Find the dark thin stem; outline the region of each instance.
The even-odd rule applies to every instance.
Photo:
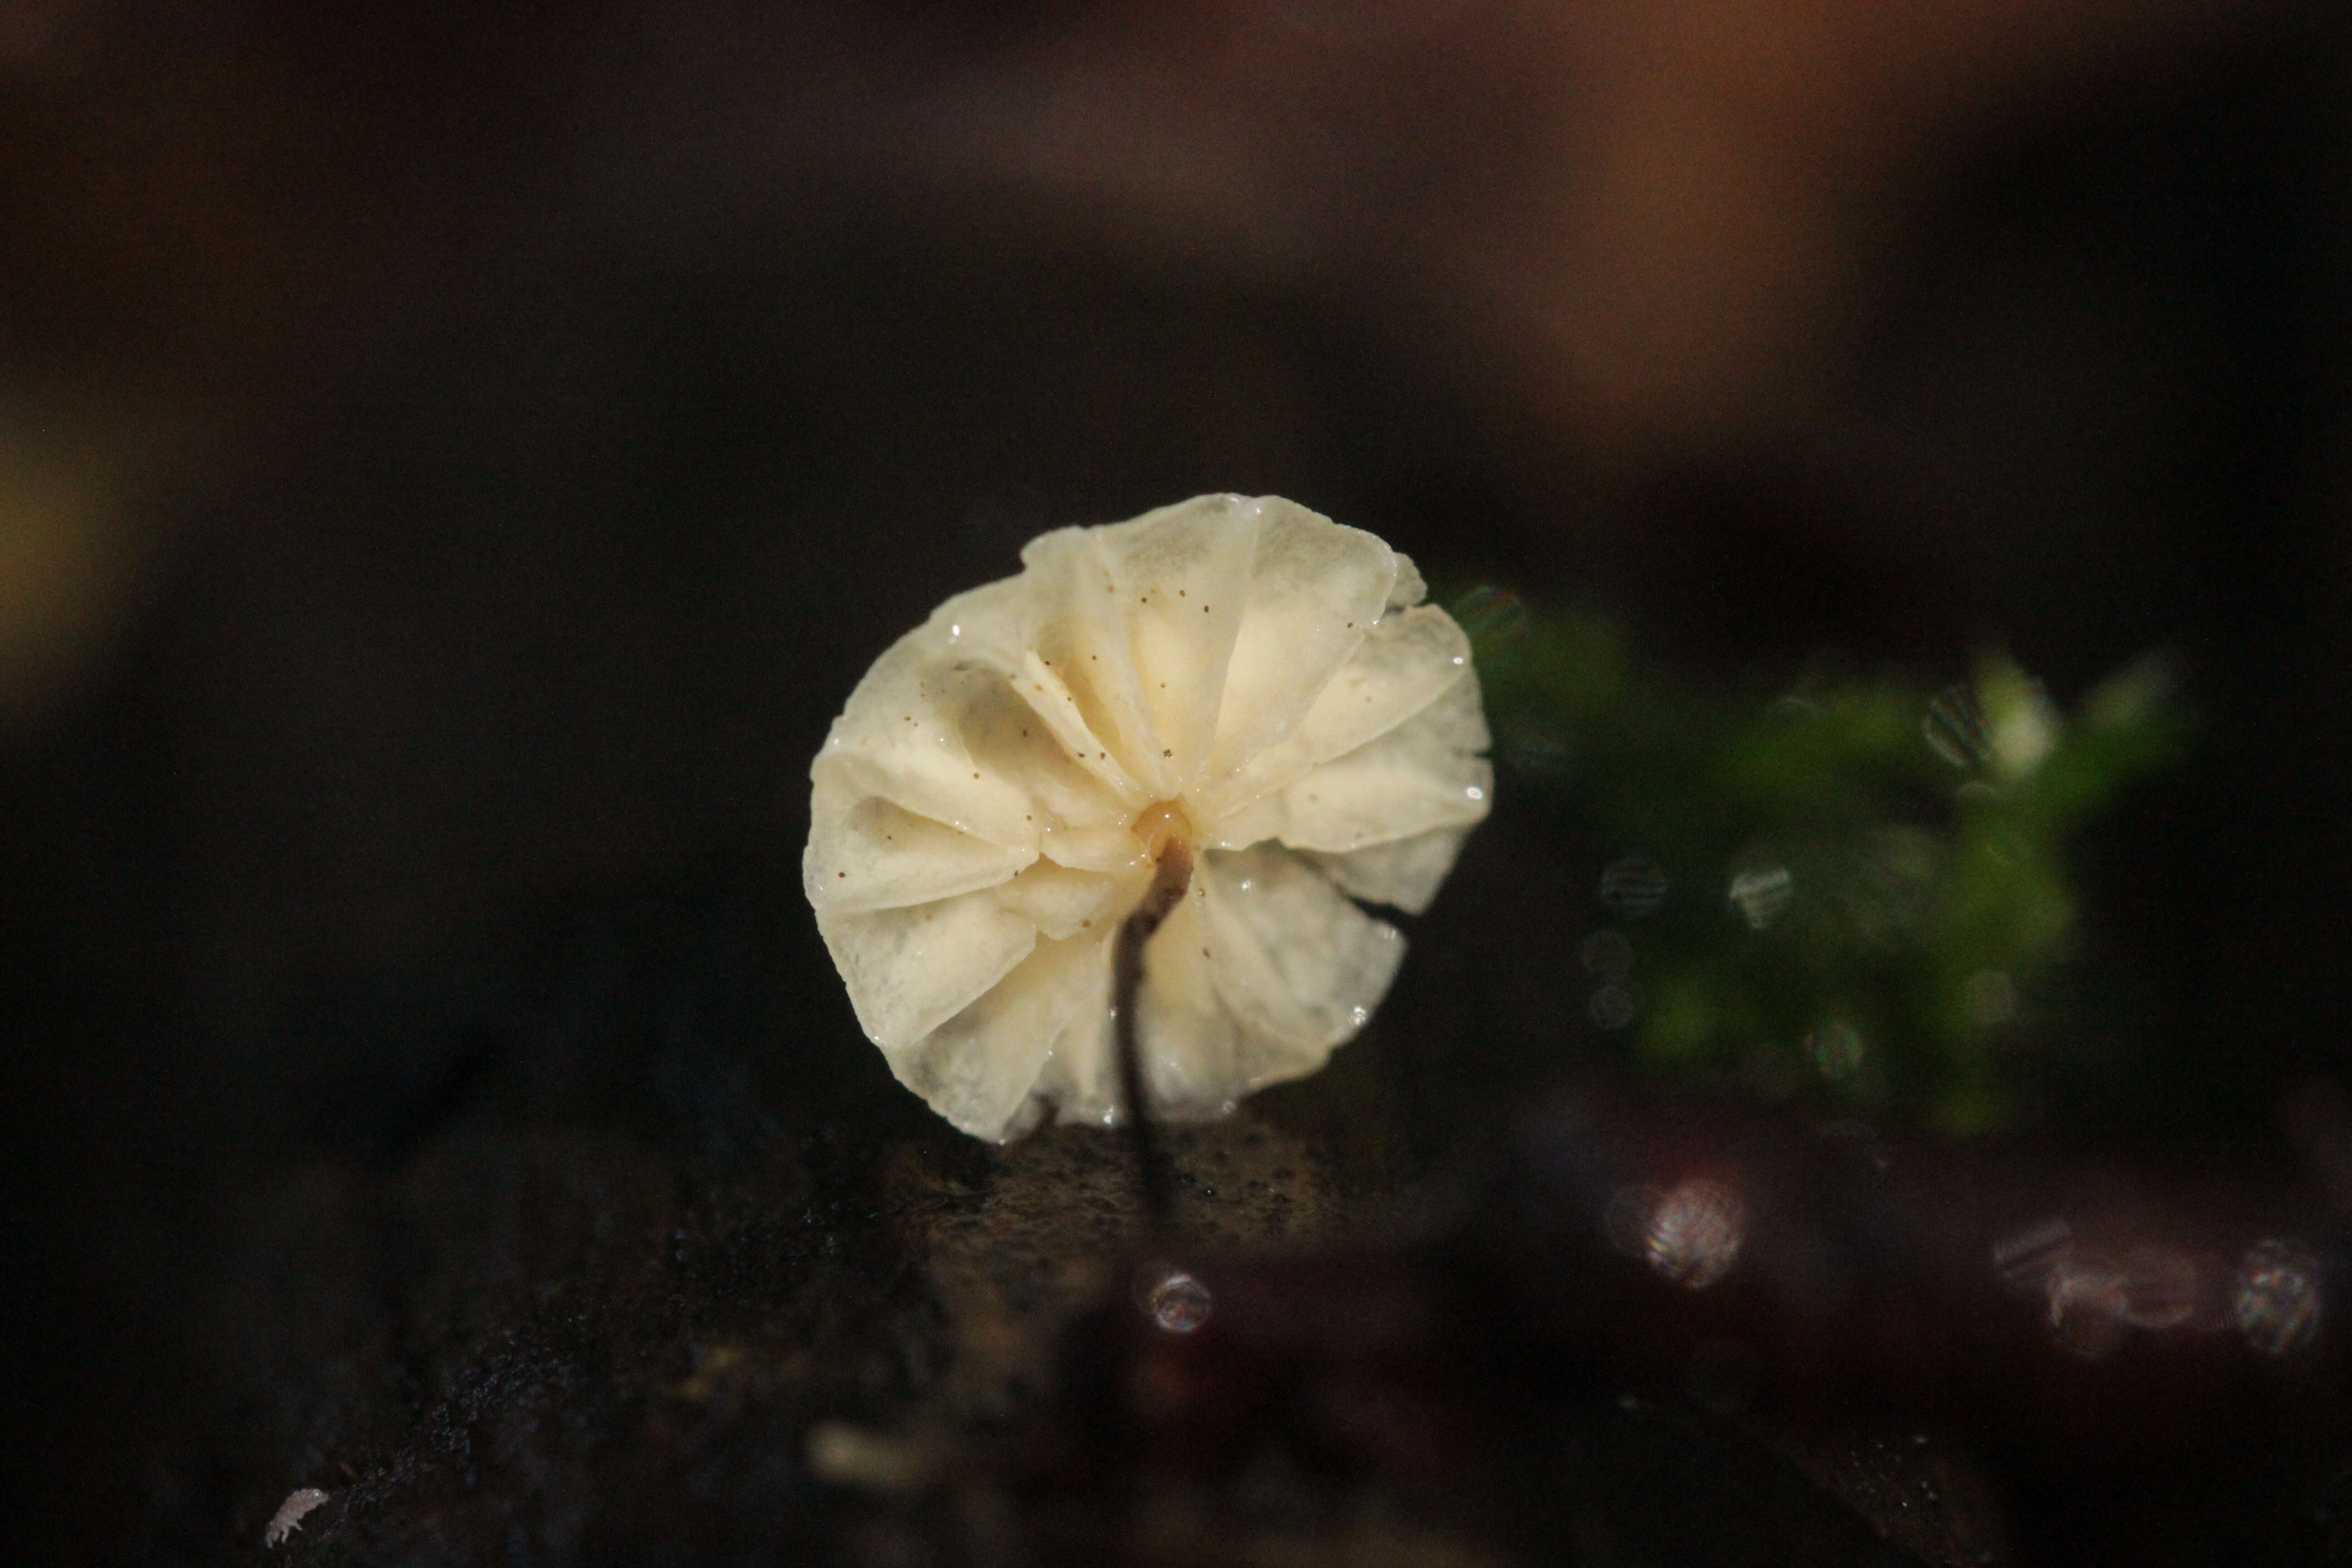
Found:
[[[1192,877],[1191,851],[1181,839],[1172,839],[1161,852],[1150,889],[1120,927],[1113,957],[1113,1004],[1116,1046],[1123,1103],[1137,1160],[1147,1219],[1154,1233],[1165,1230],[1171,1208],[1171,1180],[1151,1119],[1137,1029],[1137,1006],[1144,973],[1144,953],[1147,942],[1184,896]]]

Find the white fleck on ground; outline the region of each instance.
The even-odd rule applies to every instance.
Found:
[[[302,1488],[292,1491],[283,1501],[266,1528],[264,1538],[264,1547],[276,1547],[287,1540],[299,1528],[303,1518],[313,1510],[329,1500],[329,1493],[317,1488]]]

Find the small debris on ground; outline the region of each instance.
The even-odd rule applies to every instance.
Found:
[[[301,1488],[290,1492],[278,1508],[265,1530],[264,1542],[265,1548],[274,1548],[283,1543],[299,1529],[305,1516],[329,1500],[329,1493],[318,1488]]]

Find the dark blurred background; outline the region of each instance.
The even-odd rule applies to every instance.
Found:
[[[208,1324],[242,1226],[300,1161],[397,1162],[502,1052],[529,1107],[637,1093],[645,1040],[667,1041],[690,1171],[730,1172],[731,1144],[907,1112],[852,1025],[797,891],[807,759],[859,672],[946,593],[1008,572],[1026,537],[1213,489],[1282,492],[1410,551],[1433,575],[1622,616],[1649,656],[1727,680],[1768,680],[1821,649],[1937,672],[2003,645],[2065,699],[2146,648],[2176,649],[2204,726],[2196,763],[2136,800],[2091,848],[2090,933],[2121,997],[2106,1024],[2132,1068],[2058,1131],[2126,1143],[2260,1145],[2283,1094],[2343,1060],[2352,852],[2339,783],[2352,692],[2352,28],[2341,5],[2224,0],[1200,0],[1140,8],[1059,0],[469,6],[0,0],[0,948],[8,1331],[0,1359],[30,1542],[157,1554],[152,1518],[201,1518],[206,1415],[241,1395]],[[1479,956],[1511,942],[1564,960],[1591,881],[1504,813],[1471,857],[1353,1075],[1339,1136],[1444,1143],[1568,1047],[1578,1003]],[[1474,1037],[1488,1066],[1439,1071]]]

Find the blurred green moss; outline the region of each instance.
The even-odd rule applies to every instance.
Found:
[[[1456,596],[1450,606],[1472,637],[1505,782],[1567,814],[1604,859],[1585,954],[1593,1023],[1661,1071],[1716,1073],[1769,1096],[1806,1092],[1966,1134],[2017,1121],[2053,1044],[2050,999],[2073,950],[2078,900],[2065,856],[2069,838],[2131,782],[2181,755],[2193,730],[2159,659],[2146,659],[2108,679],[2064,715],[2029,674],[1999,654],[1979,658],[1972,679],[1937,690],[1885,677],[1810,676],[1769,701],[1645,669],[1607,617],[1534,608],[1491,587]]]

